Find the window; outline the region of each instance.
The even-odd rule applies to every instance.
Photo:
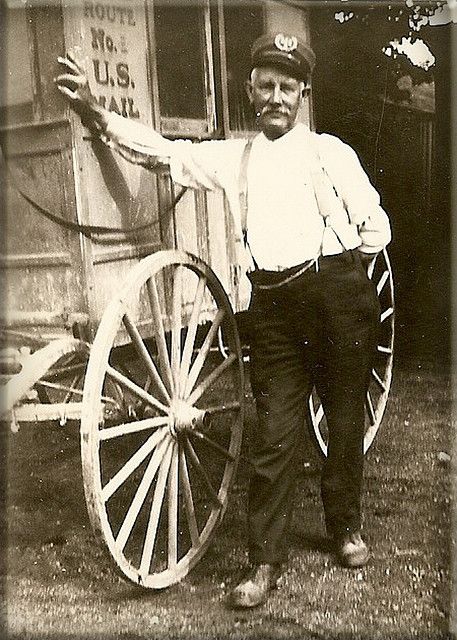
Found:
[[[160,92],[160,101],[161,113],[166,117],[177,117],[181,116],[194,119],[201,119],[206,117],[205,96],[205,72],[203,55],[204,45],[202,30],[202,22],[203,18],[200,8],[193,6],[187,7],[158,7],[155,12],[156,41],[157,49],[157,63]]]
[[[0,56],[4,63],[3,76],[4,85],[0,94],[0,103],[2,124],[12,124],[20,122],[28,122],[33,120],[33,95],[32,72],[30,62],[30,51],[26,10],[22,7],[13,8],[9,7],[3,9],[3,14],[6,25],[3,30],[0,48]]]
[[[160,117],[163,133],[175,133],[204,136],[213,132],[216,125],[215,120],[212,49],[209,3],[202,0],[189,5],[176,5],[158,3],[154,5],[154,29],[156,64]]]
[[[166,135],[202,138],[255,129],[255,123],[244,85],[250,70],[250,49],[252,42],[264,31],[264,7],[262,2],[227,3],[222,0],[195,0],[191,3],[166,2],[162,0],[154,0],[152,4],[152,31],[151,36],[154,56],[153,79],[157,93],[156,100],[156,111],[161,130]]]

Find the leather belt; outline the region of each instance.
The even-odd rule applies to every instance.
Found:
[[[286,285],[302,275],[314,265],[316,266],[316,271],[318,268],[318,258],[317,258],[291,268],[280,271],[269,271],[260,269],[251,272],[247,274],[249,279],[254,286],[260,289],[274,289]]]

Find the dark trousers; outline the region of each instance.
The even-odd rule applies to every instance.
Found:
[[[340,255],[320,258],[318,271],[313,267],[289,283],[278,288],[265,290],[256,285],[278,280],[278,274],[261,271],[252,273],[253,290],[250,307],[253,323],[250,357],[251,382],[256,404],[258,420],[251,438],[251,458],[253,473],[250,481],[248,504],[249,549],[252,563],[276,563],[287,559],[287,535],[290,528],[292,502],[297,471],[296,462],[306,417],[307,399],[314,384],[323,405],[329,430],[328,455],[323,465],[321,489],[327,532],[336,538],[361,527],[361,495],[363,468],[364,405],[372,360],[376,346],[380,310],[375,288],[369,279],[356,251],[349,251]]]

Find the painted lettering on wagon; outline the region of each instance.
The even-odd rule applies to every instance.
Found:
[[[95,80],[98,85],[109,85],[112,87],[116,86],[126,88],[130,87],[135,88],[135,84],[132,78],[130,77],[128,64],[124,62],[118,62],[115,66],[115,76],[110,74],[110,64],[108,60],[101,61],[97,59],[93,59],[93,67]]]
[[[93,50],[99,50],[103,52],[114,53],[118,53],[118,47],[111,36],[107,34],[103,28],[97,28],[91,27],[92,47]],[[119,38],[119,51],[124,54],[128,53],[125,36],[121,34]]]
[[[127,97],[121,97],[117,99],[113,96],[108,101],[106,96],[100,95],[98,99],[99,104],[104,108],[121,115],[127,118],[139,118],[140,116],[138,109],[134,105],[133,98]]]
[[[134,9],[116,5],[86,1],[84,4],[84,17],[112,23],[117,23],[123,25],[136,26]]]
[[[129,64],[125,59],[117,60],[118,54],[128,57],[128,48],[125,35],[108,33],[104,28],[90,26],[92,51],[94,56],[92,60],[94,80],[98,88],[111,89],[110,96],[104,92],[98,95],[98,100],[101,105],[110,110],[129,118],[140,118],[140,113],[134,102],[134,96],[124,94],[132,92],[135,88],[135,82],[130,73]],[[94,5],[94,16],[96,13],[95,9],[99,5]],[[86,9],[89,4],[93,7],[93,3],[86,3]],[[117,90],[121,90],[119,95]]]

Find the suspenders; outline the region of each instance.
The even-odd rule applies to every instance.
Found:
[[[248,188],[247,171],[253,140],[249,139],[246,143],[242,153],[239,177],[239,196],[241,223],[242,234],[245,246],[249,251],[251,255],[254,267],[257,271],[259,267],[250,249],[247,234],[248,202]],[[346,250],[346,246],[339,234],[332,224],[329,224],[328,213],[319,210],[324,219],[324,223],[325,227],[321,247],[322,252],[327,231],[331,231],[337,241],[341,245],[342,251]],[[318,146],[316,141],[310,138],[310,142],[315,149],[317,161],[324,173],[329,178],[320,155]],[[319,267],[319,259],[317,258],[306,263],[305,267],[297,272],[296,277],[308,268],[314,264],[317,271]],[[340,199],[339,194],[335,191],[336,198]]]
[[[243,150],[240,167],[239,182],[239,199],[240,205],[241,225],[244,243],[251,255],[255,270],[259,269],[258,265],[250,249],[247,237],[248,196],[248,188],[247,171],[250,154],[252,146],[252,139],[248,139]],[[307,262],[291,275],[276,283],[272,284],[255,284],[255,286],[261,289],[273,289],[284,285],[288,283],[301,275],[315,264],[318,271],[318,260],[314,259]]]
[[[245,246],[250,250],[247,238],[247,227],[248,205],[248,194],[247,190],[248,186],[247,176],[247,172],[250,154],[252,146],[252,139],[249,139],[246,143],[242,154],[239,177],[239,197],[242,233]],[[250,251],[255,268],[257,269],[258,266]]]

